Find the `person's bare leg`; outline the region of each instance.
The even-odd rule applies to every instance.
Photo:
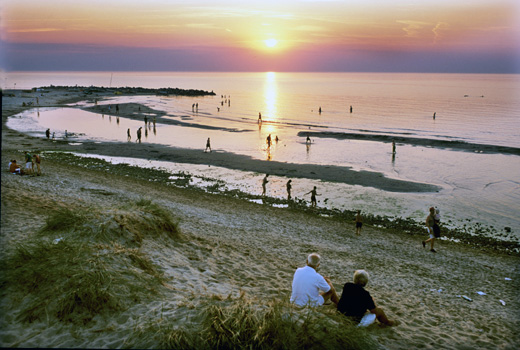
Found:
[[[381,323],[386,325],[391,326],[397,325],[397,321],[389,320],[385,313],[380,307],[376,307],[375,309],[371,310],[370,311],[370,312],[375,314],[378,321]]]
[[[339,300],[339,298],[334,287],[331,282],[330,279],[326,278],[325,279],[330,286],[330,290],[329,291],[324,293],[320,293],[324,299],[325,304],[329,299],[336,305],[338,304]]]

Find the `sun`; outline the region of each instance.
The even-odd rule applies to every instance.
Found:
[[[277,45],[278,43],[279,42],[275,39],[273,38],[269,38],[271,39],[264,40],[265,45],[268,47],[273,47]]]

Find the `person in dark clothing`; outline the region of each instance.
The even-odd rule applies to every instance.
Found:
[[[391,326],[397,325],[398,321],[389,320],[384,312],[381,308],[376,306],[369,292],[364,289],[365,286],[368,282],[368,273],[363,270],[356,270],[354,274],[354,283],[347,282],[343,287],[343,291],[337,306],[337,310],[347,316],[351,317],[354,321],[359,322],[368,310],[370,313],[375,314],[379,322],[386,325]]]

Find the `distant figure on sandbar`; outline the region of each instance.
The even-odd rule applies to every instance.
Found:
[[[351,104],[350,109],[350,113],[353,113],[353,108]]]
[[[130,128],[128,128],[127,131],[127,141],[131,141],[131,135]]]
[[[137,131],[137,137],[136,142],[142,143],[141,142],[142,131],[142,127],[139,127]]]
[[[392,143],[392,153],[395,154],[396,152],[396,147],[395,140],[393,140]]]
[[[286,183],[287,195],[288,195],[287,199],[290,200],[291,200],[291,198],[292,180],[290,180],[292,179],[288,180],[287,185]]]
[[[321,114],[322,113],[322,109],[320,105],[319,110],[319,114]]]
[[[356,235],[360,235],[361,234],[362,224],[362,217],[360,213],[360,210],[357,210],[356,219],[355,217],[356,227]]]
[[[307,134],[306,143],[309,144],[312,142],[310,138],[309,134]]]
[[[259,124],[262,123],[262,119],[261,112],[259,112],[258,122]]]
[[[275,138],[275,142],[278,143],[279,141],[279,139],[277,135]]]
[[[210,139],[209,136],[206,143],[206,147],[204,152],[206,153],[208,150],[208,148],[210,153],[211,151],[211,146]]]
[[[269,181],[268,182],[268,178],[269,174],[266,174],[263,180],[262,185],[262,196],[265,196],[266,194],[266,186]]]
[[[433,116],[433,120],[437,119],[436,118],[436,112],[434,112]]]
[[[50,140],[50,129],[48,128],[45,133],[48,140],[49,138]]]
[[[317,192],[317,188],[318,187],[314,186],[313,190],[312,190],[304,195],[311,194],[311,207],[314,208],[315,208],[317,204],[316,197],[318,195]]]

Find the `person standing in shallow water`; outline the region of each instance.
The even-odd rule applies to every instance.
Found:
[[[130,128],[128,128],[127,131],[127,141],[131,141],[131,137]]]
[[[208,148],[210,153],[211,151],[211,145],[210,138],[207,139],[206,148],[204,152],[206,153],[208,150]]]

